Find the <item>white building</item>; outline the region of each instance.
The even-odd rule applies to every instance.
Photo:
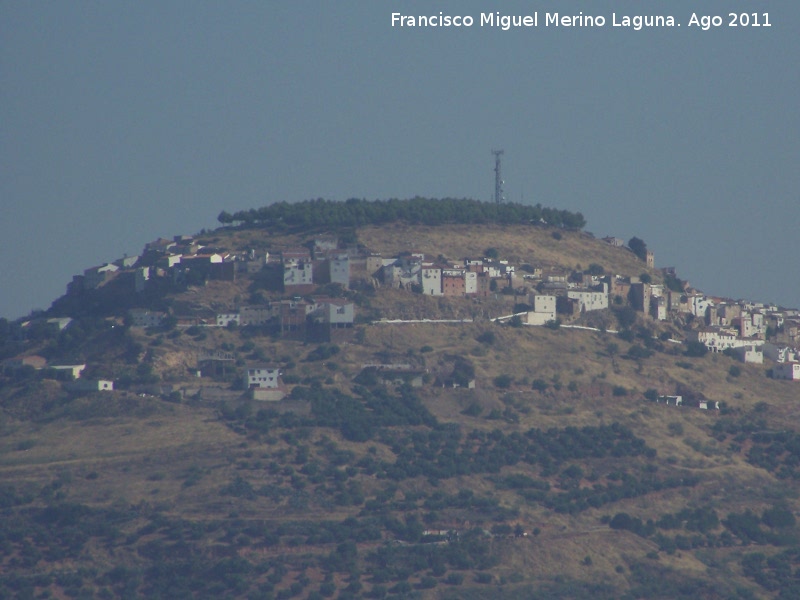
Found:
[[[325,301],[321,301],[311,314],[319,322],[327,324],[334,328],[352,327],[354,320],[354,303],[349,303]]]
[[[279,317],[280,313],[279,307],[275,306],[248,306],[240,308],[239,315],[239,325],[244,326],[262,326],[268,324],[271,319]]]
[[[266,367],[253,367],[248,368],[244,376],[244,382],[247,389],[260,388],[278,388],[280,384],[279,380],[280,372],[278,368]]]
[[[81,379],[65,384],[65,388],[71,391],[82,392],[109,391],[113,391],[114,387],[114,382],[111,380],[102,380]]]
[[[136,268],[134,275],[134,288],[136,293],[141,293],[145,288],[151,276],[151,270],[149,266],[144,267]]]
[[[778,363],[795,362],[800,358],[800,353],[794,348],[784,345],[778,345],[770,343],[765,343],[763,346],[763,352],[765,357]]]
[[[132,326],[145,328],[152,327],[159,327],[165,317],[165,313],[156,311],[150,311],[146,309],[131,309],[129,312]]]
[[[758,312],[752,312],[742,311],[740,319],[740,337],[748,337],[763,336],[766,332],[766,324],[762,313]]]
[[[596,310],[600,310],[608,308],[608,293],[599,291],[587,290],[568,290],[567,295],[568,298],[578,300],[581,312],[587,312]]]
[[[651,297],[650,302],[650,316],[659,321],[665,321],[667,318],[667,303],[666,298],[662,296]]]
[[[727,329],[708,329],[699,330],[691,333],[687,339],[702,342],[710,352],[723,352],[724,350],[750,344],[754,344],[752,340],[745,340],[738,338],[734,330]]]
[[[122,268],[130,268],[134,266],[139,259],[139,256],[126,256],[122,258],[114,261],[116,265]]]
[[[775,365],[772,370],[773,374],[773,378],[778,379],[791,380],[796,381],[800,380],[800,362],[788,362],[786,363],[782,363]]]
[[[421,272],[421,283],[424,295],[437,296],[443,295],[442,282],[442,268],[431,266],[423,266]]]
[[[170,254],[162,257],[157,261],[157,265],[163,268],[168,269],[180,264],[183,257],[179,254]]]
[[[556,309],[556,296],[540,294],[531,294],[529,297],[529,301],[534,312],[551,314],[555,317]]]
[[[527,317],[527,323],[530,325],[543,325],[550,321],[556,321],[556,296],[540,294],[530,294],[529,301],[533,310],[528,312]]]
[[[339,254],[341,255],[332,256],[329,260],[330,282],[342,285],[345,289],[349,288],[350,276],[350,260],[348,254]]]
[[[76,380],[80,378],[82,373],[86,368],[86,364],[78,364],[76,365],[50,365],[48,368],[58,372],[60,380],[66,378]]]
[[[409,259],[405,258],[393,259],[389,265],[384,265],[383,270],[383,279],[384,283],[398,289],[406,289],[413,284],[420,285],[421,265],[418,258],[412,257]]]
[[[735,348],[732,350],[735,357],[742,362],[756,364],[763,364],[764,356],[761,346],[751,345],[744,345]]]
[[[119,270],[119,267],[111,263],[107,263],[101,266],[89,268],[84,271],[84,287],[87,289],[94,289],[101,285],[111,277],[115,273]]]
[[[240,315],[237,311],[236,313],[221,313],[216,315],[216,325],[220,327],[226,327],[233,323],[240,326]]]
[[[311,260],[301,260],[297,261],[284,261],[284,275],[283,279],[285,287],[313,285],[313,268]]]
[[[714,306],[714,302],[705,296],[697,295],[688,297],[689,305],[689,310],[694,316],[704,318],[706,317],[709,309]]]
[[[465,295],[474,295],[478,293],[477,272],[469,271],[464,273],[465,287]]]
[[[58,331],[62,331],[68,327],[72,321],[72,318],[68,317],[62,317],[60,318],[50,318],[46,320],[47,324],[55,327]]]

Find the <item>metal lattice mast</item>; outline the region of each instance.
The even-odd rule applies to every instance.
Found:
[[[495,157],[495,203],[500,204],[504,199],[502,186],[504,182],[503,182],[501,174],[501,157],[504,153],[504,150],[492,150],[492,153]]]

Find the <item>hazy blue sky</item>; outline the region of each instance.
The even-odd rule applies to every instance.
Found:
[[[655,252],[657,266],[676,266],[680,274],[708,293],[800,306],[800,3],[795,1],[504,1],[476,0],[409,2],[343,1],[163,2],[28,2],[3,0],[0,7],[0,316],[15,318],[49,305],[82,269],[140,251],[148,240],[217,226],[217,213],[311,198],[470,197],[489,200],[493,191],[493,148],[503,148],[507,199],[582,211],[596,236],[642,237]],[[391,11],[412,14],[446,13],[475,16],[473,28],[427,29],[391,28]],[[674,15],[682,28],[637,30],[611,27],[611,15],[642,13]],[[507,31],[478,26],[481,11],[540,15],[540,27]],[[605,28],[555,28],[542,25],[545,12],[578,13],[606,16]],[[730,11],[769,12],[770,28],[727,28]],[[708,31],[687,27],[692,12],[722,15],[724,26]]]

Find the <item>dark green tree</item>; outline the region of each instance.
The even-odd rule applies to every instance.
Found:
[[[647,250],[647,246],[645,242],[639,238],[634,236],[628,241],[628,246],[633,253],[642,261],[646,261]]]

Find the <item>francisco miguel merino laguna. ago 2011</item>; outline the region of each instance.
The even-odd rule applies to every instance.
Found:
[[[569,28],[576,27],[590,28],[607,26],[631,28],[638,31],[646,28],[659,27],[681,27],[673,15],[619,15],[613,12],[610,19],[602,15],[585,15],[581,12],[576,15],[546,12],[540,21],[539,11],[525,15],[505,15],[498,12],[481,13],[477,19],[471,15],[452,15],[443,13],[424,15],[406,15],[395,12],[391,13],[391,27],[456,28],[470,28],[474,26],[499,28],[504,31],[517,28],[531,28],[540,26]],[[693,12],[687,22],[687,27],[696,27],[705,31],[724,25],[731,27],[771,27],[769,13],[728,13],[726,19],[719,15],[699,15]]]

